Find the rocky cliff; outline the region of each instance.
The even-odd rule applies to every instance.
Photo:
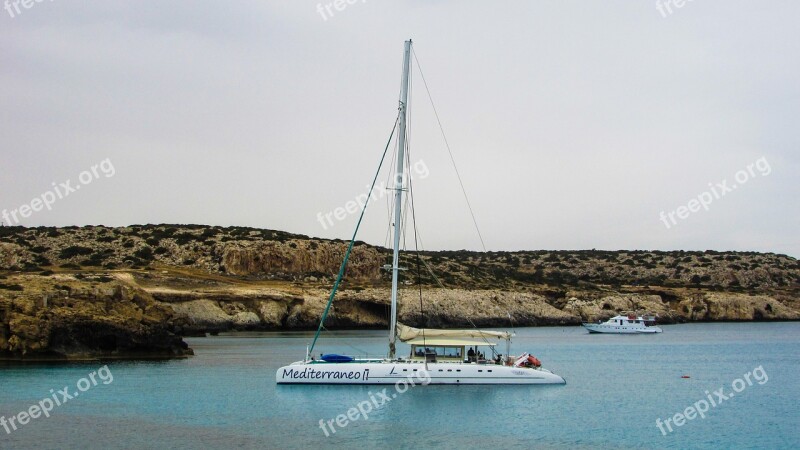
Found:
[[[180,356],[189,353],[178,335],[233,330],[315,329],[346,248],[346,242],[316,239],[277,231],[232,227],[148,225],[126,227],[0,228],[0,354],[12,359],[32,355],[55,357],[85,357],[137,355]],[[468,252],[423,252],[419,261],[407,256],[400,262],[411,269],[403,273],[398,319],[410,325],[440,327],[561,325],[608,318],[621,311],[634,310],[658,313],[660,322],[705,321],[800,320],[800,264],[789,256],[748,252],[586,251]],[[389,250],[360,243],[354,247],[344,283],[325,326],[345,328],[385,328],[388,320],[389,277],[380,267],[390,261]]]
[[[172,309],[157,302],[146,292],[103,275],[52,275],[17,274],[3,277],[0,287],[0,360],[82,360],[128,358],[169,358],[186,356],[193,353],[180,336],[184,319],[177,316]]]

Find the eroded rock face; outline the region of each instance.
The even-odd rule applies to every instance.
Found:
[[[600,320],[605,321],[621,312],[632,311],[644,312],[657,314],[661,322],[674,322],[679,316],[669,309],[669,304],[663,302],[661,297],[657,295],[627,294],[616,293],[597,296],[585,296],[580,292],[573,291],[568,293],[569,297],[563,309],[580,317],[586,321],[593,322]]]
[[[145,291],[112,282],[93,285],[76,280],[68,281],[34,275],[19,275],[10,279],[25,287],[22,291],[7,293],[0,291],[0,359],[22,360],[57,359],[73,360],[107,358],[166,358],[190,355],[192,351],[176,332],[180,332],[183,319],[176,316],[172,309],[156,303]]]
[[[258,304],[258,314],[262,319],[265,326],[272,329],[278,329],[282,327],[285,319],[287,317],[288,313],[287,305],[283,302],[273,301],[263,301]]]
[[[631,294],[616,294],[601,296],[588,295],[584,298],[580,298],[580,293],[570,292],[571,297],[567,301],[563,309],[579,316],[588,321],[606,320],[623,311],[632,311],[656,313],[660,323],[669,323],[693,321],[748,321],[771,320],[800,320],[800,311],[787,306],[774,296],[696,291],[673,290],[663,295]]]
[[[451,289],[425,289],[422,314],[417,296],[410,294],[400,295],[398,320],[413,326],[436,327],[510,326],[509,313],[515,326],[580,324],[580,316],[559,310],[547,303],[544,297],[532,294],[490,290],[474,291]],[[317,327],[329,295],[324,289],[308,290],[304,296],[275,297],[273,293],[264,292],[254,300],[252,291],[240,297],[242,301],[236,301],[235,291],[227,290],[223,293],[195,292],[197,300],[188,300],[185,294],[180,302],[170,301],[175,296],[161,297],[157,291],[152,292],[155,298],[163,300],[179,314],[187,316],[187,328],[193,332],[258,329],[266,330],[283,329],[312,329]],[[339,328],[388,328],[390,292],[388,288],[344,291],[338,294],[325,323],[326,327]],[[243,314],[248,314],[254,321],[245,323],[237,319]],[[210,296],[216,299],[201,298]]]
[[[574,289],[568,290],[543,289],[538,292],[521,292],[493,289],[480,290],[424,288],[421,308],[417,289],[402,289],[399,298],[398,317],[401,322],[417,327],[499,327],[551,325],[577,325],[584,321],[605,320],[623,311],[654,312],[661,323],[693,321],[777,320],[799,320],[800,314],[795,305],[785,303],[775,296],[709,292],[702,290],[635,288],[643,292],[623,292]],[[155,287],[145,288],[158,300],[187,316],[191,332],[241,330],[313,329],[317,327],[330,293],[322,284],[308,289],[298,282],[278,289],[267,282],[262,288],[249,284],[245,287],[196,288],[180,291]],[[325,323],[328,328],[387,328],[390,308],[390,289],[385,288],[345,289],[338,293]],[[245,313],[250,320],[243,320]]]
[[[537,294],[492,290],[431,289],[423,292],[423,300],[420,311],[419,297],[410,296],[403,299],[399,313],[400,321],[417,327],[468,328],[473,326],[482,327],[536,326],[541,325],[567,325],[580,323],[580,317],[560,310],[548,304],[543,296]]]
[[[701,297],[691,298],[680,302],[677,307],[677,311],[682,314],[685,319],[699,321],[717,321],[721,320],[732,321],[777,320],[799,320],[800,316],[797,311],[793,310],[774,298],[766,295],[749,295],[726,293],[707,293]]]
[[[221,331],[234,329],[239,330],[264,329],[262,320],[257,313],[252,311],[240,302],[223,302],[207,299],[201,299],[171,304],[172,309],[178,314],[187,317],[186,329],[194,332]]]
[[[223,270],[232,275],[249,275],[268,274],[301,275],[315,273],[332,276],[338,272],[348,244],[333,242],[295,241],[287,242],[265,241],[243,245],[228,245],[221,249]],[[374,248],[363,245],[354,247],[349,260],[347,273],[352,279],[375,280],[380,276],[379,270],[383,262],[383,256]]]

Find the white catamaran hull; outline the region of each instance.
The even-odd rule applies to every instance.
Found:
[[[545,369],[539,369],[488,364],[458,363],[390,362],[358,362],[334,363],[320,362],[306,363],[301,361],[279,368],[276,374],[277,384],[358,384],[369,385],[392,384],[410,380],[418,384],[450,384],[454,385],[467,384],[517,384],[521,385],[542,384],[567,384],[563,378]]]

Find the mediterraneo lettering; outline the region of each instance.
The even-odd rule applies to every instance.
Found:
[[[369,374],[369,369],[365,369],[364,371],[342,371],[320,370],[308,367],[301,370],[297,370],[289,368],[283,368],[283,378],[300,379],[333,380],[331,379],[364,380],[368,380]]]

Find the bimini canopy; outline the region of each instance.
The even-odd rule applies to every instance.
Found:
[[[449,330],[437,329],[418,329],[399,323],[397,325],[398,338],[403,342],[407,342],[419,338],[431,339],[438,338],[465,339],[479,339],[490,342],[494,339],[501,339],[510,340],[511,334],[507,332],[472,329]]]
[[[460,338],[450,338],[452,337],[444,338],[441,337],[431,338],[421,336],[405,342],[408,343],[406,344],[429,347],[456,347],[479,346],[494,346],[498,344],[492,340],[485,341],[482,339],[470,338],[472,339]]]

